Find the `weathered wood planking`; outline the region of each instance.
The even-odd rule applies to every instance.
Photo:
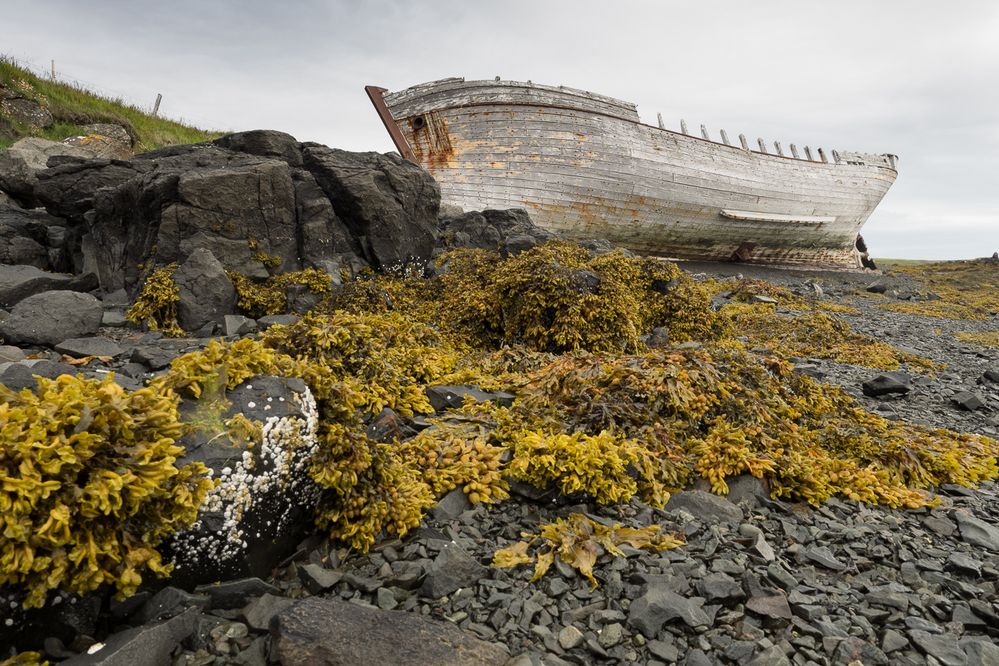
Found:
[[[581,90],[506,81],[470,81],[446,79],[387,94],[384,100],[417,158],[440,182],[444,202],[469,209],[525,207],[539,225],[576,237],[601,237],[638,252],[683,258],[724,260],[751,244],[750,261],[858,268],[857,233],[896,178],[894,156],[841,152],[835,162],[798,159],[796,146],[791,145],[792,157],[768,153],[761,139],[758,152],[740,135],[741,148],[640,123],[634,105]]]

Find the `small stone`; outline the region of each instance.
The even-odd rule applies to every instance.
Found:
[[[282,314],[278,315],[267,315],[257,319],[258,328],[262,331],[274,325],[291,325],[297,322],[300,318],[300,316],[291,314]]]
[[[863,666],[888,666],[890,662],[886,654],[878,647],[856,636],[848,636],[838,642],[834,652],[833,663],[838,664],[863,664]]]
[[[711,622],[704,610],[690,599],[679,595],[662,585],[651,586],[647,592],[631,603],[628,612],[628,623],[640,631],[648,638],[655,638],[663,626],[671,620],[679,619],[692,628],[711,626]]]
[[[746,603],[746,608],[755,613],[762,616],[773,619],[791,620],[792,614],[786,595],[782,592],[775,594],[755,596],[751,597]]]
[[[226,314],[223,318],[223,329],[226,336],[229,337],[247,334],[255,332],[257,329],[256,321],[248,317],[241,315]]]
[[[427,386],[425,392],[432,406],[437,413],[452,408],[461,407],[467,397],[477,402],[493,402],[502,407],[508,407],[512,405],[515,396],[509,393],[501,392],[488,392],[474,386],[456,385]]]
[[[669,511],[681,509],[706,522],[718,522],[736,524],[743,520],[743,510],[725,498],[700,490],[689,490],[672,494],[665,508]]]
[[[278,594],[278,589],[272,585],[256,577],[247,578],[223,582],[200,585],[195,588],[195,594],[209,596],[211,609],[228,609],[241,608],[246,605],[251,597],[258,597],[266,593]]]
[[[25,359],[26,357],[23,351],[17,347],[9,345],[0,345],[0,363],[8,363],[6,362],[16,363]]]
[[[709,602],[733,600],[745,598],[745,594],[740,583],[725,573],[711,573],[706,576],[697,583],[698,592]]]
[[[436,520],[443,521],[453,520],[472,507],[465,492],[460,488],[455,488],[442,497],[431,511],[432,515]]]
[[[308,591],[312,594],[319,594],[328,590],[341,581],[344,577],[342,572],[324,568],[319,565],[313,563],[297,566],[299,580]]]
[[[175,587],[167,587],[159,591],[144,604],[136,614],[135,619],[140,623],[147,623],[175,616],[192,607],[202,609],[208,605],[210,599],[207,595],[193,594]]]
[[[801,555],[807,559],[828,569],[835,571],[844,571],[848,566],[834,557],[828,547],[823,546],[815,547],[806,548],[801,551]]]
[[[101,325],[107,327],[118,328],[127,326],[130,323],[126,317],[124,312],[117,310],[104,311],[102,318]]]
[[[90,356],[114,358],[123,354],[124,350],[116,343],[110,339],[98,336],[93,337],[71,338],[63,341],[55,346],[55,351],[77,358],[82,358]]]
[[[959,391],[950,397],[950,402],[962,410],[969,411],[975,411],[981,409],[985,404],[981,396],[976,393],[969,391]]]
[[[376,593],[376,603],[379,608],[383,610],[393,610],[398,604],[394,594],[390,589],[381,586]]]
[[[249,603],[242,611],[242,616],[250,627],[258,631],[267,631],[272,618],[296,603],[293,599],[277,596],[267,593]]]
[[[997,552],[999,552],[999,528],[983,521],[962,510],[957,510],[953,515],[959,527],[961,538],[968,543]]]
[[[790,666],[790,662],[782,649],[779,646],[775,645],[759,651],[751,660],[747,662],[747,666]]]
[[[649,640],[647,644],[648,649],[651,654],[666,663],[671,664],[677,663],[679,656],[679,651],[675,645],[671,642],[667,642],[662,640]]]
[[[967,662],[967,655],[960,647],[956,638],[950,635],[938,634],[933,634],[916,629],[909,632],[912,641],[922,652],[934,658],[945,666],[965,666]]]
[[[884,633],[881,648],[883,652],[890,653],[904,648],[908,646],[909,642],[904,635],[888,627]]]
[[[488,575],[488,570],[476,560],[466,551],[456,544],[451,544],[440,552],[428,571],[420,589],[420,594],[426,597],[439,598],[452,593],[460,588],[473,586],[477,582]]]
[[[862,383],[862,388],[864,395],[875,397],[892,394],[898,394],[903,395],[911,392],[911,386],[897,375],[884,373]]]
[[[623,626],[617,622],[604,626],[598,634],[598,642],[603,648],[608,649],[617,645],[623,640]]]
[[[572,624],[563,628],[558,635],[558,640],[559,644],[563,649],[568,650],[572,649],[581,645],[584,639],[583,633]]]
[[[951,567],[961,572],[976,576],[981,576],[982,563],[979,561],[958,552],[951,552],[947,559],[947,564]]]

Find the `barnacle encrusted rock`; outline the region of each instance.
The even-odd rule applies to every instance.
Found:
[[[187,401],[181,409],[194,431],[186,436],[187,453],[183,460],[204,462],[218,482],[203,504],[193,527],[172,537],[168,549],[175,564],[173,585],[190,585],[249,576],[268,576],[274,563],[296,545],[310,525],[320,491],[309,475],[309,464],[317,446],[317,408],[311,392],[301,379],[256,375],[222,396],[203,395],[198,401]],[[241,413],[241,421],[259,423],[259,428],[234,429],[231,417]]]

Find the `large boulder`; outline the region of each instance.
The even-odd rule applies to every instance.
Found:
[[[50,158],[49,168],[37,172],[37,183],[34,188],[34,197],[52,214],[78,224],[83,224],[85,215],[93,209],[95,195],[106,188],[115,187],[139,175],[139,165],[128,162],[65,156]]]
[[[442,215],[440,223],[441,227],[441,244],[444,248],[467,247],[500,251],[504,254],[513,255],[554,238],[554,234],[534,224],[525,209],[512,209],[500,210],[489,209],[450,215]]]
[[[189,529],[172,537],[167,548],[176,564],[171,583],[181,587],[254,576],[267,578],[275,565],[295,547],[313,525],[313,514],[320,491],[309,475],[310,460],[317,447],[317,409],[311,393],[302,379],[258,375],[222,395],[219,391],[206,390],[200,400],[181,403],[181,418],[194,426],[183,441],[187,454],[178,461],[178,466],[192,462],[203,462],[220,482],[202,504],[196,523]],[[259,431],[225,436],[226,420],[239,413],[260,425]]]
[[[24,205],[35,206],[34,189],[37,183],[37,173],[47,168],[49,159],[53,157],[75,157],[85,159],[94,156],[92,152],[84,148],[35,137],[19,139],[6,150],[0,150],[0,191],[5,192]]]
[[[423,263],[430,257],[436,242],[440,194],[439,186],[425,170],[395,154],[353,153],[316,144],[303,144],[302,152],[305,167],[313,176],[332,204],[334,210],[360,245],[362,256],[377,269],[394,269],[412,263]]]
[[[6,342],[17,344],[32,344],[53,346],[67,339],[94,335],[100,326],[103,313],[102,302],[90,294],[64,290],[43,292],[26,298],[15,305],[8,316],[0,322],[0,333]]]
[[[0,307],[7,308],[11,307],[27,297],[47,291],[56,290],[71,290],[70,286],[74,281],[74,276],[47,272],[31,265],[0,265]]]
[[[200,248],[194,251],[175,272],[173,277],[179,292],[177,311],[178,322],[183,329],[195,332],[210,323],[222,324],[226,315],[236,312],[237,295],[234,287],[223,266],[208,249]]]
[[[63,144],[84,149],[93,157],[111,159],[129,159],[132,155],[133,140],[128,131],[121,125],[106,123],[97,123],[82,126],[83,134],[66,138],[62,142]]]

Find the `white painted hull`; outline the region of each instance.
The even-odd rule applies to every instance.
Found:
[[[893,156],[850,153],[828,163],[761,153],[639,123],[634,105],[586,92],[521,83],[448,79],[385,95],[384,101],[408,146],[411,158],[429,170],[440,184],[443,202],[466,209],[525,207],[538,225],[574,238],[605,238],[615,244],[642,253],[689,259],[730,260],[734,255],[751,262],[848,268],[860,267],[855,241],[861,228],[896,178]]]

